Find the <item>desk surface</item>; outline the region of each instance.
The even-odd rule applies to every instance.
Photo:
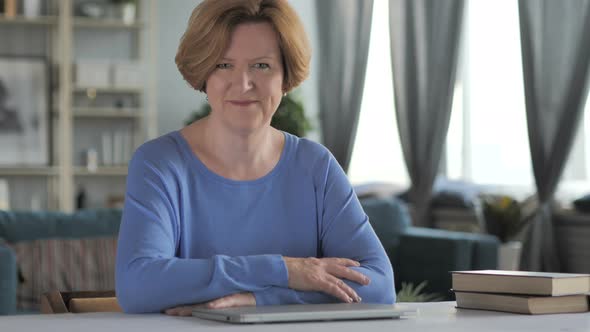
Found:
[[[400,319],[384,320],[291,323],[244,325],[235,325],[189,317],[176,317],[160,314],[138,315],[129,315],[117,313],[66,314],[44,315],[0,316],[0,332],[17,331],[57,331],[61,332],[72,331],[94,332],[123,331],[127,332],[138,331],[144,332],[148,331],[207,331],[213,328],[217,331],[277,331],[278,327],[282,332],[293,331],[302,331],[307,332],[317,330],[338,332],[395,331],[530,331],[538,332],[547,331],[581,331],[586,332],[590,331],[590,313],[547,315],[528,315],[461,309],[455,309],[455,302],[441,302],[437,303],[403,303],[404,306],[417,309],[416,315]]]

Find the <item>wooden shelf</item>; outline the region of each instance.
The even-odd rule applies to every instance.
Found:
[[[136,21],[132,23],[127,23],[121,20],[113,19],[98,19],[82,17],[75,17],[73,22],[75,27],[88,28],[94,28],[117,29],[140,29],[144,27],[144,23]]]
[[[127,88],[107,87],[74,87],[73,90],[74,93],[87,93],[88,90],[95,90],[96,93],[113,94],[140,94],[144,91],[143,90],[142,88]]]
[[[74,174],[77,176],[127,176],[127,166],[116,166],[108,167],[104,166],[99,168],[95,171],[90,171],[85,167],[74,167]]]
[[[44,16],[26,17],[22,13],[10,18],[0,12],[0,33],[2,42],[14,43],[15,55],[29,54],[45,56],[52,65],[52,88],[50,111],[52,130],[46,144],[51,150],[52,164],[29,167],[18,165],[0,165],[0,178],[5,178],[18,187],[30,179],[47,183],[43,199],[48,202],[48,208],[69,212],[74,211],[76,182],[95,182],[100,185],[88,189],[89,194],[96,197],[122,194],[120,185],[127,175],[127,162],[133,146],[157,135],[156,90],[156,72],[157,30],[156,24],[158,4],[157,0],[133,0],[137,3],[135,20],[124,22],[121,16],[95,18],[77,15],[81,0],[52,0]],[[115,59],[122,62],[139,62],[140,70],[146,75],[134,85],[121,86],[122,81],[104,81],[103,87],[99,87],[102,81],[75,81],[76,63],[83,60],[109,62]],[[111,166],[99,165],[96,171],[90,171],[79,160],[80,150],[88,146],[101,145],[105,133],[111,132],[112,153],[118,163]],[[27,197],[35,187],[24,185],[18,192],[16,205],[26,206]],[[30,46],[29,33],[41,34],[42,43]],[[115,151],[114,141],[120,137],[123,146]],[[107,9],[109,0],[100,0],[97,6]],[[106,180],[117,184],[115,188],[101,185]]]
[[[142,109],[138,108],[78,108],[74,108],[72,113],[75,118],[119,118],[134,119],[142,117]]]
[[[25,25],[40,26],[55,25],[57,22],[57,16],[49,16],[29,17],[19,16],[11,17],[7,17],[3,15],[0,15],[0,25]]]
[[[75,17],[72,24],[76,27],[87,28],[121,29],[141,29],[146,25],[142,22],[125,23],[121,20],[113,19],[98,19],[82,17]],[[57,25],[57,17],[52,15],[33,17],[18,16],[10,17],[0,14],[0,24],[35,25]]]
[[[57,167],[0,167],[0,176],[54,176],[58,174],[58,171]]]

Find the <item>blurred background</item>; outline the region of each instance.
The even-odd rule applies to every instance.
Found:
[[[411,225],[456,232],[491,235],[514,254],[506,267],[590,273],[590,120],[588,96],[590,57],[590,1],[368,0],[289,0],[303,21],[313,49],[311,76],[289,96],[280,124],[298,130],[299,135],[326,145],[348,175],[360,200],[378,198],[404,205]],[[206,95],[196,92],[182,78],[173,62],[177,47],[197,0],[0,0],[0,211],[69,212],[102,209],[121,210],[124,199],[127,164],[134,150],[145,141],[178,129],[203,114]],[[386,221],[384,230],[397,222]]]

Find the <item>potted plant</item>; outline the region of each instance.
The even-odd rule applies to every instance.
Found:
[[[299,137],[303,137],[312,128],[304,113],[304,108],[302,103],[292,92],[283,97],[271,121],[271,125],[275,128],[289,133]],[[185,122],[186,125],[209,115],[211,111],[210,105],[206,102],[199,110],[192,112],[188,119]]]
[[[482,208],[487,232],[498,237],[501,242],[498,254],[498,261],[499,269],[508,270],[518,270],[520,262],[520,255],[522,248],[522,243],[516,239],[527,224],[528,224],[536,209],[534,197],[531,197],[522,204],[510,196],[504,195],[486,195],[482,197]]]
[[[445,298],[436,293],[427,293],[422,290],[427,286],[428,282],[425,280],[418,284],[417,286],[411,283],[402,282],[402,286],[396,296],[397,302],[432,302],[443,301]]]

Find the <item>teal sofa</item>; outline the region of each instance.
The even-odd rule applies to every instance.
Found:
[[[497,269],[498,237],[492,235],[457,232],[411,226],[410,214],[405,203],[393,196],[377,198],[373,197],[361,199],[361,203],[377,235],[382,243],[393,266],[396,286],[397,290],[401,289],[402,283],[410,283],[416,286],[422,282],[427,281],[424,292],[438,294],[442,299],[453,300],[455,296],[450,292],[451,284],[451,276],[449,271],[480,269]]]
[[[58,212],[36,212],[0,211],[0,315],[23,313],[22,311],[17,311],[17,287],[22,278],[17,267],[16,256],[10,245],[42,239],[82,239],[116,237],[120,224],[121,210],[108,210],[87,210],[69,214]],[[93,253],[98,256],[103,253]],[[98,279],[104,277],[99,275]],[[110,257],[113,261],[115,257]]]

